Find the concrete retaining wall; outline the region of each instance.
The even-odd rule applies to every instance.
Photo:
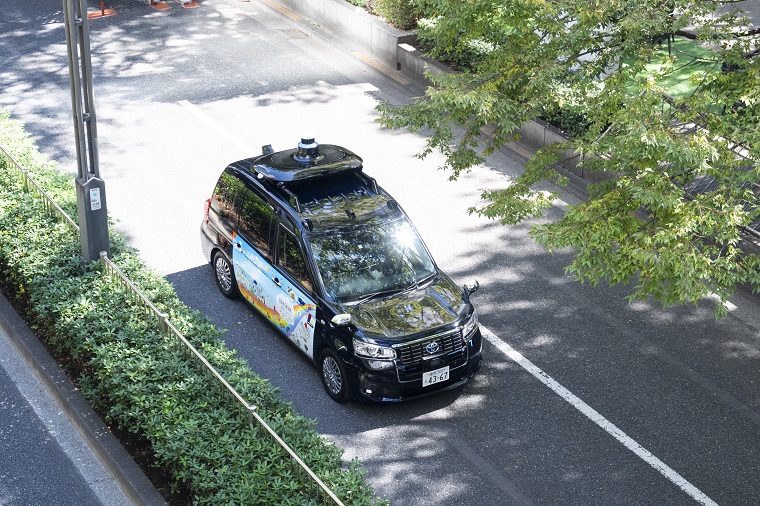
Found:
[[[285,6],[339,37],[354,44],[365,53],[391,69],[398,70],[398,64],[397,53],[399,44],[411,42],[415,39],[413,32],[398,30],[379,19],[369,14],[363,9],[353,5],[343,0],[277,0],[278,3]]]
[[[518,131],[521,140],[508,144],[509,148],[528,158],[539,149],[545,146],[557,143],[563,143],[567,141],[568,137],[556,128],[539,119],[535,119],[524,124]],[[572,150],[566,150],[563,154],[560,166],[567,171],[589,183],[597,182],[611,177],[609,173],[592,172],[579,165],[583,159],[580,154]]]
[[[426,70],[434,74],[437,74],[450,71],[448,67],[436,61],[425,56],[418,51],[412,45],[405,43],[398,44],[397,59],[397,69],[405,76],[420,84],[427,86],[431,84],[424,74]]]
[[[564,143],[568,139],[565,135],[555,128],[541,120],[536,119],[523,125],[518,132],[520,136],[520,143],[534,153],[539,149],[545,146],[557,143]],[[578,167],[580,161],[580,157],[577,153],[568,150],[564,154],[562,162],[560,164],[563,168],[580,177],[583,177],[583,169]]]

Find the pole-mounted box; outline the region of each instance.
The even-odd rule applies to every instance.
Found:
[[[82,241],[82,260],[86,263],[100,259],[100,252],[104,251],[110,255],[110,243],[108,235],[108,221],[104,181],[96,177],[92,177],[83,183],[79,177],[75,181],[80,234]]]

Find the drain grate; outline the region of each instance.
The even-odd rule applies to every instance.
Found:
[[[292,39],[305,39],[311,37],[306,33],[297,29],[284,29],[279,31],[285,34],[287,38]]]

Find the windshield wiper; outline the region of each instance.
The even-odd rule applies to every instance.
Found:
[[[399,287],[382,290],[361,295],[355,300],[350,302],[361,303],[366,302],[366,301],[383,296],[399,295],[405,293],[418,289],[419,286],[415,283],[406,287]]]
[[[438,272],[434,272],[420,280],[416,280],[411,284],[405,287],[398,287],[381,290],[357,296],[354,300],[350,300],[351,303],[359,304],[378,297],[384,296],[399,295],[423,288],[433,282],[438,276]]]
[[[438,278],[438,274],[437,272],[433,272],[424,278],[420,280],[416,283],[417,288],[425,287],[430,284]]]
[[[394,295],[403,291],[406,289],[393,288],[395,289],[389,289],[373,292],[359,296],[357,299],[350,301],[358,304],[376,298],[386,295]]]

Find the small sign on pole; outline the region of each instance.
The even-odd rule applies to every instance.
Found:
[[[90,210],[92,211],[101,210],[100,188],[91,188],[90,191]]]

